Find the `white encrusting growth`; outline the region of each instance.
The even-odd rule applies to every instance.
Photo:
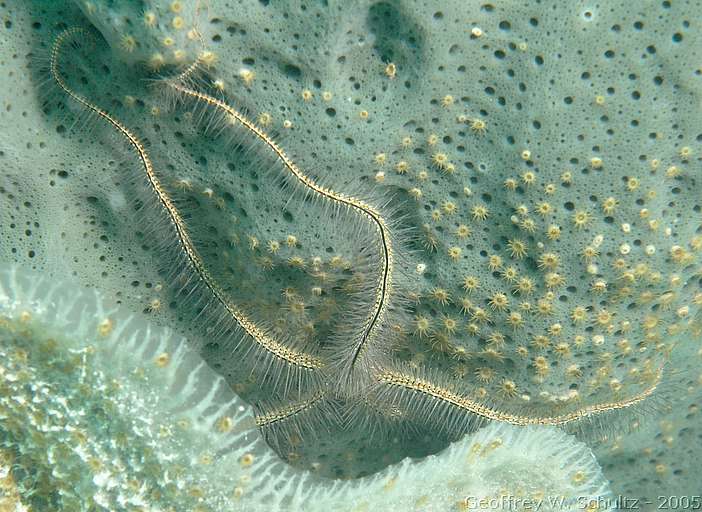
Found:
[[[555,428],[519,428],[507,425],[492,425],[419,462],[407,459],[372,476],[352,481],[330,481],[285,465],[263,441],[255,426],[251,408],[232,392],[222,377],[207,367],[186,342],[168,330],[152,326],[142,317],[106,307],[97,294],[12,268],[0,271],[0,372],[10,390],[0,397],[5,414],[4,425],[25,424],[24,432],[8,428],[10,452],[24,453],[18,464],[30,463],[38,473],[50,467],[45,483],[59,490],[54,506],[86,510],[96,505],[116,510],[138,505],[145,510],[177,509],[200,510],[405,510],[438,511],[459,509],[489,501],[502,510],[540,501],[542,509],[574,510],[609,497],[608,485],[588,447]],[[32,502],[32,482],[17,481],[22,499]],[[68,481],[74,490],[70,493],[63,490]]]

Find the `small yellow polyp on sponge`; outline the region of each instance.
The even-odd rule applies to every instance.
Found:
[[[191,64],[198,56],[206,62],[213,63],[216,59],[216,54],[202,50],[202,41],[207,39],[207,6],[198,1],[192,0],[185,1],[107,2],[100,0],[78,0],[74,2],[102,34],[119,57],[126,62],[144,64],[153,71],[157,71],[166,66],[177,66]]]
[[[555,428],[522,428],[495,424],[418,463],[407,459],[375,475],[349,482],[327,480],[285,465],[262,440],[254,425],[251,409],[230,390],[223,378],[208,368],[183,339],[148,324],[141,317],[106,308],[95,293],[66,284],[56,284],[13,268],[0,270],[0,459],[18,500],[33,510],[180,510],[203,511],[238,510],[351,510],[407,510],[428,511],[463,510],[483,506],[499,509],[579,510],[589,505],[608,508],[608,486],[589,448]]]

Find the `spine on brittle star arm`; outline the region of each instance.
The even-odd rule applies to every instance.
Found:
[[[395,370],[381,370],[374,376],[378,388],[376,398],[405,410],[412,411],[418,416],[429,413],[433,418],[420,418],[426,421],[430,420],[434,423],[439,420],[435,415],[445,415],[444,422],[449,423],[461,423],[456,415],[468,415],[468,422],[495,421],[521,426],[534,425],[547,425],[564,426],[604,414],[633,408],[641,404],[659,390],[663,375],[662,367],[655,376],[651,385],[640,392],[622,400],[592,404],[564,414],[548,416],[514,414],[477,402],[462,394],[424,378]]]
[[[378,209],[361,199],[343,194],[320,185],[302,171],[273,139],[260,128],[240,112],[228,104],[207,94],[192,89],[177,79],[167,82],[168,86],[181,94],[202,102],[223,112],[232,124],[239,124],[252,134],[270,149],[281,164],[298,182],[309,190],[329,201],[350,208],[366,219],[373,225],[378,236],[381,256],[381,267],[376,285],[372,310],[366,319],[360,336],[355,340],[345,363],[350,374],[356,367],[379,332],[387,317],[388,304],[392,289],[392,277],[394,268],[394,255],[392,239],[388,223]],[[191,73],[190,67],[185,74]]]
[[[320,434],[336,432],[343,428],[343,420],[339,412],[339,406],[328,391],[317,391],[306,396],[302,396],[293,402],[268,401],[256,404],[255,422],[258,429],[270,445],[275,447],[279,453],[289,453],[302,440],[309,442],[315,439],[319,439]]]
[[[78,103],[107,122],[123,136],[138,156],[149,186],[157,198],[175,232],[179,245],[186,257],[188,264],[217,301],[246,333],[265,351],[292,367],[310,371],[321,368],[323,364],[321,360],[311,355],[285,347],[265,333],[249,319],[234,305],[227,298],[207,270],[193,244],[183,219],[156,175],[152,162],[141,141],[125,126],[117,119],[106,111],[93,104],[70,88],[60,70],[59,61],[65,44],[78,34],[91,35],[81,28],[72,28],[64,31],[57,37],[52,48],[50,65],[51,75],[61,90]]]
[[[326,397],[326,392],[318,392],[310,397],[290,405],[275,409],[256,415],[255,419],[256,425],[259,429],[269,428],[275,425],[289,421],[313,408],[322,400]]]

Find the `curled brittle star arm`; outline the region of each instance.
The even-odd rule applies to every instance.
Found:
[[[192,241],[182,217],[156,175],[152,162],[142,143],[137,136],[116,118],[77,93],[69,87],[60,70],[60,58],[65,44],[72,37],[80,33],[89,35],[83,28],[68,28],[56,38],[51,51],[51,75],[61,90],[78,103],[107,122],[123,136],[138,156],[150,187],[157,198],[176,234],[178,243],[185,255],[190,266],[217,301],[237,323],[262,349],[291,366],[305,370],[314,370],[322,367],[323,363],[320,359],[309,354],[286,347],[263,331],[232,303],[226,297],[224,293],[206,268]]]
[[[380,371],[376,376],[377,383],[402,389],[412,393],[416,393],[439,401],[458,410],[490,420],[509,423],[520,426],[535,425],[566,425],[599,414],[628,408],[639,404],[655,393],[661,382],[663,369],[659,369],[653,384],[639,393],[622,400],[589,405],[569,413],[552,416],[528,416],[511,414],[477,402],[467,397],[424,379],[391,370]]]
[[[376,208],[361,199],[341,193],[320,185],[302,171],[272,138],[240,112],[227,103],[204,93],[189,88],[176,79],[167,84],[178,92],[191,97],[226,113],[232,123],[238,123],[251,133],[271,150],[284,167],[297,181],[310,190],[328,200],[348,207],[356,211],[374,225],[379,237],[381,252],[381,270],[377,281],[373,307],[364,324],[361,337],[355,344],[349,363],[352,370],[377,334],[387,315],[388,304],[392,286],[392,278],[394,267],[394,252],[388,224],[386,220]],[[190,75],[193,69],[189,68],[184,73]]]

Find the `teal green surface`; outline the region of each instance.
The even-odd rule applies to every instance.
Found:
[[[0,140],[0,259],[57,279],[70,279],[178,334],[248,403],[259,403],[265,413],[325,387],[314,380],[282,388],[285,371],[256,353],[235,359],[207,330],[219,320],[173,291],[173,240],[158,211],[139,210],[144,185],[138,160],[117,132],[57,91],[46,69],[53,39],[64,27],[77,25],[94,31],[94,41],[68,51],[61,66],[72,88],[112,114],[143,139],[166,190],[184,216],[207,268],[241,310],[278,340],[333,361],[372,306],[380,251],[373,227],[350,209],[338,208],[292,182],[270,151],[243,131],[230,128],[210,109],[177,104],[164,84],[148,80],[173,74],[199,56],[209,66],[194,84],[246,112],[278,142],[304,172],[325,186],[376,205],[390,221],[396,258],[392,274],[392,305],[372,356],[374,365],[401,369],[510,415],[556,416],[607,403],[622,403],[647,391],[663,366],[662,382],[651,398],[617,415],[593,415],[575,429],[593,451],[613,494],[656,501],[658,495],[693,496],[702,493],[694,465],[700,450],[700,303],[702,100],[700,1],[624,2],[224,2],[6,2],[2,7],[2,100]],[[284,428],[267,437],[286,463],[330,477],[358,478],[410,457],[426,458],[473,429],[466,417],[404,397],[357,393],[332,381],[340,396],[319,413],[305,417],[299,436]],[[360,421],[345,429],[337,413]],[[50,476],[42,475],[42,485],[57,485]]]

